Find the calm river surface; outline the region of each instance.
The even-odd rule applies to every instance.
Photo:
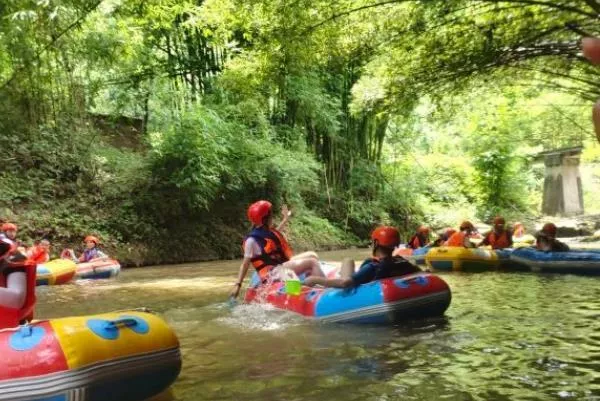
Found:
[[[181,342],[183,371],[170,391],[152,401],[243,400],[329,401],[334,400],[600,400],[600,279],[570,276],[546,276],[513,273],[443,274],[453,291],[452,303],[444,319],[415,322],[395,327],[372,327],[316,324],[293,315],[258,306],[231,306],[226,301],[240,261],[212,262],[125,270],[118,279],[44,288],[38,291],[38,319],[98,313],[128,308],[147,307],[161,314],[176,331]],[[322,253],[322,260],[339,262],[346,255],[362,260],[368,253],[364,250]]]

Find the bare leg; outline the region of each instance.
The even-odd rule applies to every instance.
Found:
[[[311,276],[326,277],[321,269],[320,264],[318,260],[313,258],[309,258],[307,259],[293,259],[281,265],[285,268],[291,269],[298,275],[302,274],[306,274]]]
[[[340,274],[342,279],[346,279],[351,277],[355,272],[355,262],[354,260],[349,258],[345,258],[342,263],[341,270]]]
[[[15,272],[8,275],[7,280],[6,288],[0,288],[0,305],[9,308],[17,309],[22,307],[26,299],[27,287],[27,278],[25,273],[21,272]]]
[[[308,251],[293,256],[290,260],[305,259],[311,258],[319,260],[317,253],[313,251]]]

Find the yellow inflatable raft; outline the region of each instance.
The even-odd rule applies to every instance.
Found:
[[[174,333],[162,319],[151,313],[136,311],[127,311],[90,316],[65,318],[35,322],[29,325],[0,331],[0,351],[3,355],[0,367],[0,400],[39,401],[65,401],[122,400],[126,401],[143,400],[161,392],[173,383],[181,370],[181,359],[178,340]]]
[[[520,248],[529,247],[535,244],[536,240],[534,236],[530,234],[525,234],[525,235],[518,237],[513,237],[513,248],[517,249]]]
[[[65,259],[56,259],[46,263],[37,265],[36,274],[36,285],[57,285],[64,284],[71,281],[75,275],[77,266],[73,261]]]
[[[454,271],[477,272],[497,269],[500,264],[500,259],[495,251],[486,249],[457,247],[438,247],[430,250],[425,257],[427,266],[434,270],[441,271]]]

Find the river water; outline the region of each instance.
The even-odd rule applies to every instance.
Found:
[[[453,292],[452,303],[444,318],[413,322],[393,327],[372,327],[316,324],[294,315],[257,305],[229,305],[227,295],[239,267],[239,261],[212,262],[125,270],[118,279],[42,288],[38,292],[38,319],[98,313],[128,308],[147,307],[161,314],[176,331],[181,342],[183,369],[180,377],[168,392],[157,397],[152,401],[245,400],[327,401],[332,400],[487,400],[600,400],[600,282],[598,278],[567,276],[545,276],[521,273],[444,274]],[[347,256],[360,260],[367,256],[366,250],[322,253],[322,259],[336,262]]]

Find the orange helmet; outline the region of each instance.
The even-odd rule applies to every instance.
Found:
[[[389,226],[380,226],[373,231],[371,235],[371,239],[375,242],[375,246],[390,247],[396,247],[400,242],[400,236],[399,232],[396,228]]]
[[[556,237],[557,232],[557,228],[555,224],[551,223],[545,223],[541,231],[551,237]]]
[[[6,222],[8,223],[3,223],[1,227],[1,231],[5,232],[11,230],[17,231],[17,229],[18,229],[16,225],[12,223],[10,223]]]
[[[421,225],[418,229],[417,232],[422,234],[429,235],[430,231],[429,227],[425,225]]]
[[[495,226],[498,225],[505,225],[506,223],[505,219],[503,217],[499,216],[498,216],[494,218],[493,223]]]
[[[474,225],[469,221],[463,221],[460,226],[459,228],[460,230],[461,231],[469,229],[470,230],[474,230]]]
[[[264,224],[264,218],[271,214],[272,208],[272,204],[265,200],[259,200],[248,207],[247,215],[252,224],[256,226],[260,226]]]
[[[89,235],[85,237],[84,242],[94,242],[97,246],[100,242],[99,239],[97,237],[90,235]]]

